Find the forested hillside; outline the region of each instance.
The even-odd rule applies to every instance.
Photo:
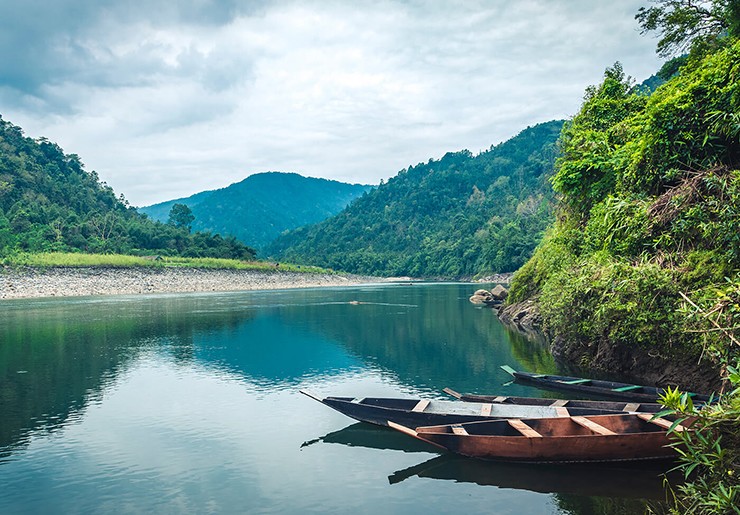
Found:
[[[180,227],[152,221],[128,205],[123,196],[117,197],[110,187],[100,182],[96,173],[86,171],[78,155],[64,153],[59,146],[43,138],[36,140],[24,136],[22,129],[0,118],[0,256],[19,251],[37,252],[54,251],[80,251],[100,253],[109,253],[182,255],[196,257],[254,258],[253,250],[233,238],[224,238],[206,233],[190,233],[189,227]]]
[[[374,190],[364,195],[335,217],[313,226],[302,228],[281,236],[266,251],[282,259],[366,274],[459,278],[485,273],[514,271],[526,261],[539,241],[546,226],[552,221],[553,193],[548,180],[557,153],[556,142],[562,125],[561,121],[551,121],[527,129],[511,139],[477,155],[464,151],[446,154],[440,159],[409,167]]]
[[[231,235],[255,248],[259,249],[271,241],[284,231],[321,221],[339,212],[353,200],[369,190],[370,186],[350,184],[324,179],[304,177],[294,173],[269,172],[252,175],[241,181],[222,189],[202,192],[187,198],[175,200],[140,208],[139,211],[161,221],[167,221],[172,206],[177,203],[186,205],[191,209],[194,219],[192,225],[194,229],[214,232],[224,235]]]

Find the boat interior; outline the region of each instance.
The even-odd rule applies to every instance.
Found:
[[[558,418],[528,419],[514,419],[478,422],[450,425],[420,427],[415,430],[421,434],[427,433],[450,434],[478,436],[507,436],[514,437],[519,436],[531,438],[561,436],[612,435],[619,434],[665,432],[673,423],[661,418],[653,419],[651,414],[638,414],[636,415],[615,415],[577,416]],[[683,426],[677,426],[676,430],[682,430]]]

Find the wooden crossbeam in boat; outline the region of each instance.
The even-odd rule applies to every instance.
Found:
[[[529,438],[537,438],[543,436],[519,419],[508,419],[508,423],[514,428],[519,431],[523,435]]]
[[[508,398],[509,397],[503,396],[498,396],[492,401],[496,403],[501,403],[505,402]]]
[[[492,411],[492,406],[491,404],[484,403],[481,407],[481,413],[480,411],[481,416],[490,416]]]
[[[351,402],[351,403],[356,404],[363,403],[361,402],[365,399],[363,398],[353,398]]]
[[[569,385],[575,385],[587,383],[591,381],[591,379],[573,379],[575,380],[561,381],[560,380],[561,383]]]
[[[551,407],[563,407],[567,405],[569,401],[567,400],[559,399],[557,400],[550,404]]]
[[[462,435],[467,437],[468,433],[465,429],[465,428],[459,425],[452,425],[451,428],[453,433],[457,435]]]
[[[449,388],[445,387],[442,391],[447,394],[455,398],[459,399],[463,396],[462,395],[455,391]]]
[[[667,430],[673,425],[673,422],[662,418],[653,418],[653,414],[647,413],[640,413],[636,415],[642,419],[648,422],[659,426]],[[684,431],[686,428],[680,424],[677,424],[674,429],[674,431]]]
[[[638,403],[629,403],[624,406],[623,411],[627,411],[634,412],[639,410],[640,404]]]
[[[570,418],[576,423],[598,434],[605,435],[615,435],[616,433],[601,425],[587,418],[580,416],[574,416]]]
[[[561,417],[566,417],[570,416],[570,413],[567,408],[563,407],[557,407],[555,408],[556,414],[556,416]]]
[[[626,392],[642,388],[642,386],[638,385],[628,385],[621,387],[617,388],[613,388],[612,391],[619,392]]]
[[[427,399],[421,399],[412,409],[413,412],[423,412],[429,404],[431,402]]]

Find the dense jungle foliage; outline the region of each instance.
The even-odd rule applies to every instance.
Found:
[[[130,207],[122,195],[118,198],[110,187],[100,182],[95,172],[87,172],[77,155],[64,153],[59,146],[43,138],[36,140],[24,136],[21,129],[0,117],[0,257],[17,252],[81,251],[94,253],[153,254],[250,259],[254,257],[254,251],[234,238],[200,232],[190,233],[189,228],[155,222]]]
[[[285,231],[324,220],[336,214],[372,187],[358,184],[350,184],[325,179],[305,177],[292,173],[267,172],[252,175],[241,181],[225,188],[199,193],[190,197],[156,204],[138,210],[156,220],[167,221],[171,210],[176,204],[186,205],[191,209],[193,217],[192,229],[233,236],[259,250]]]
[[[450,153],[439,159],[409,167],[374,190],[365,194],[336,216],[319,224],[290,232],[277,239],[266,251],[283,259],[339,269],[356,273],[399,276],[461,278],[492,272],[508,272],[518,269],[528,258],[552,219],[554,196],[548,181],[556,155],[556,141],[563,122],[553,121],[528,128],[515,137],[477,155],[465,151]]]
[[[696,418],[695,433],[682,434],[682,466],[690,480],[676,491],[674,513],[740,513],[740,448],[739,376],[735,365],[740,355],[740,38],[740,3],[736,0],[693,2],[686,0],[659,0],[653,7],[641,9],[637,17],[644,31],[658,31],[661,54],[687,52],[669,65],[668,81],[650,94],[634,87],[619,63],[606,70],[602,84],[588,88],[580,111],[563,128],[553,185],[561,197],[557,219],[532,257],[514,276],[508,303],[535,298],[541,310],[544,329],[573,363],[593,369],[617,364],[623,369],[608,372],[627,374],[640,355],[658,368],[681,362],[680,374],[670,378],[681,386],[718,384],[723,376],[726,394],[718,405],[700,411],[678,392],[671,391],[664,402],[677,411]],[[715,377],[690,372],[699,361],[712,363]],[[604,362],[605,349],[615,349],[621,360]]]
[[[708,312],[729,283],[737,283],[740,264],[740,152],[740,43],[734,40],[713,52],[691,57],[677,75],[648,97],[634,93],[619,64],[607,70],[602,84],[588,89],[581,111],[563,128],[561,143],[562,150],[552,182],[562,199],[559,219],[533,257],[517,274],[512,285],[511,302],[538,295],[548,330],[578,345],[605,339],[626,346],[654,347],[661,352],[704,348],[718,357],[729,348],[719,342],[721,333],[687,332],[680,308],[685,302],[679,293],[683,293]]]

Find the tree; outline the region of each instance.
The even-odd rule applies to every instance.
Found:
[[[697,46],[697,44],[713,42],[725,35],[736,36],[740,35],[740,0],[654,0],[657,5],[647,8],[641,7],[635,17],[642,29],[641,34],[656,31],[660,38],[657,47],[658,54],[665,57],[681,54]]]
[[[604,80],[600,85],[587,88],[581,110],[564,127],[560,137],[561,154],[556,161],[555,173],[551,180],[554,190],[564,195],[563,202],[581,216],[586,217],[593,206],[607,197],[613,190],[617,182],[620,168],[615,159],[615,150],[623,145],[627,132],[623,123],[635,114],[642,111],[647,100],[645,96],[632,94],[632,79],[625,75],[621,64],[618,62],[604,72]]]
[[[195,219],[195,217],[188,205],[175,203],[172,207],[169,214],[168,224],[180,228],[184,228],[190,231],[192,223]]]

